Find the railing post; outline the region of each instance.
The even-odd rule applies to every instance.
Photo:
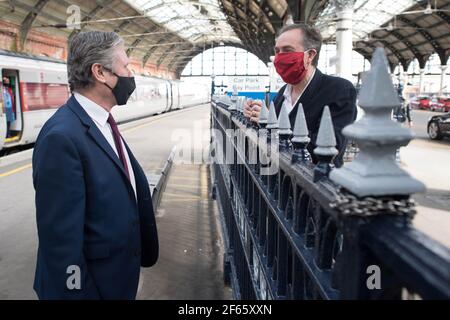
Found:
[[[266,127],[268,122],[268,110],[264,100],[262,104],[261,110],[257,127],[259,150],[259,161],[258,165],[260,170],[258,171],[259,175],[261,172],[261,168],[267,168],[268,163],[267,148],[268,144],[267,143],[267,131]],[[265,178],[261,180],[265,183]]]
[[[278,121],[279,135],[279,143],[280,151],[286,151],[290,149],[291,147],[290,140],[292,133],[290,121],[288,112],[286,106],[283,104],[282,108],[281,108]]]
[[[293,137],[291,140],[293,147],[294,151],[292,157],[292,163],[303,162],[311,161],[310,155],[307,149],[307,145],[309,144],[310,140],[305,116],[303,108],[303,104],[299,103],[293,133]]]
[[[265,101],[266,100],[261,100],[262,103],[261,107],[260,118],[261,116],[261,111],[265,109],[267,114],[267,107]],[[261,129],[261,128],[259,124],[259,120],[258,118],[258,122],[252,122],[253,126],[254,129],[257,130]]]
[[[268,133],[267,140],[269,146],[270,144],[272,139],[272,135],[276,135],[276,132],[278,128],[278,121],[274,104],[273,102],[270,103],[268,119],[267,124]]]
[[[260,114],[259,121],[260,122],[258,122],[261,129],[265,129],[268,123],[268,110],[266,105],[264,101],[263,101]]]
[[[336,141],[333,124],[328,106],[325,106],[323,111],[319,129],[318,134],[316,141],[317,146],[314,150],[314,154],[318,157],[318,163],[314,170],[314,182],[316,182],[323,177],[328,177],[331,170],[331,163],[334,157],[338,154],[338,150],[334,147],[336,146]]]
[[[243,116],[244,104],[244,99],[243,101],[242,97],[238,97],[237,100],[237,106],[238,114],[238,118],[241,123],[245,123],[246,121],[246,119],[244,115]]]
[[[397,298],[400,285],[389,283],[389,273],[381,273],[381,290],[371,290],[367,284],[368,275],[367,270],[375,261],[373,256],[369,254],[363,243],[364,230],[380,215],[401,216],[407,227],[415,212],[413,204],[409,199],[410,194],[424,191],[425,187],[422,183],[412,178],[409,174],[399,167],[395,159],[396,150],[401,146],[406,146],[413,136],[409,129],[403,128],[397,123],[391,120],[391,110],[400,104],[389,74],[387,62],[383,48],[377,48],[374,52],[370,70],[365,78],[360,91],[359,103],[365,112],[364,117],[343,129],[343,134],[350,140],[355,140],[360,148],[360,152],[353,162],[344,164],[342,168],[331,170],[330,179],[342,187],[335,203],[330,204],[340,212],[340,222],[343,232],[343,248],[337,259],[339,266],[337,275],[342,299],[366,299],[387,297],[392,291]],[[398,220],[393,218],[392,223]]]
[[[236,116],[237,110],[237,100],[232,101],[227,95],[226,97],[224,97],[225,102],[228,103],[228,112],[229,110],[232,116]]]

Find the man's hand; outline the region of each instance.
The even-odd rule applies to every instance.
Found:
[[[259,122],[259,118],[262,105],[262,101],[258,100],[247,100],[244,107],[244,116],[254,122]]]

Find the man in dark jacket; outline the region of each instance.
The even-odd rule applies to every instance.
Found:
[[[111,112],[114,105],[124,105],[135,88],[134,78],[127,66],[128,60],[122,39],[114,32],[91,31],[75,35],[69,44],[68,67],[68,77],[73,96],[46,123],[38,136],[33,155],[33,181],[36,192],[36,209],[39,243],[34,288],[40,299],[135,299],[139,281],[140,267],[149,267],[155,264],[158,257],[158,238],[149,185],[143,170],[120,134]]]
[[[334,126],[339,154],[335,158],[334,163],[338,166],[342,165],[347,142],[341,130],[356,119],[356,91],[352,83],[345,79],[323,74],[317,67],[322,40],[319,31],[305,24],[292,24],[284,27],[279,31],[276,41],[274,66],[286,85],[281,88],[274,100],[275,107],[278,115],[283,105],[288,109],[291,124],[293,128],[299,104],[303,106],[311,140],[308,149],[314,162],[318,161],[313,153],[324,106],[329,106]],[[244,114],[253,121],[258,121],[261,105],[254,101],[245,105]]]

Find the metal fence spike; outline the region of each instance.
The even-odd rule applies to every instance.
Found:
[[[267,126],[268,129],[277,129],[278,127],[278,121],[275,108],[273,101],[271,101],[269,109],[269,112]]]
[[[289,114],[287,110],[287,107],[283,104],[282,108],[281,108],[278,120],[278,127],[280,136],[283,135],[291,135],[292,133],[290,120],[289,118]]]
[[[322,115],[320,125],[316,142],[316,147],[313,152],[317,155],[326,156],[335,156],[338,152],[336,148],[336,141],[334,129],[330,112],[329,107],[325,105]]]
[[[310,142],[309,134],[308,130],[305,116],[303,106],[301,103],[299,103],[293,132],[293,138],[290,140],[294,143],[306,143],[306,144]]]
[[[259,124],[263,126],[263,125],[267,125],[268,121],[268,110],[264,100],[263,100],[260,114],[259,119]]]

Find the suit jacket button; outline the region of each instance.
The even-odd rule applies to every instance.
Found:
[[[141,256],[141,252],[142,251],[138,250],[136,251],[135,252],[135,256],[137,257]]]

